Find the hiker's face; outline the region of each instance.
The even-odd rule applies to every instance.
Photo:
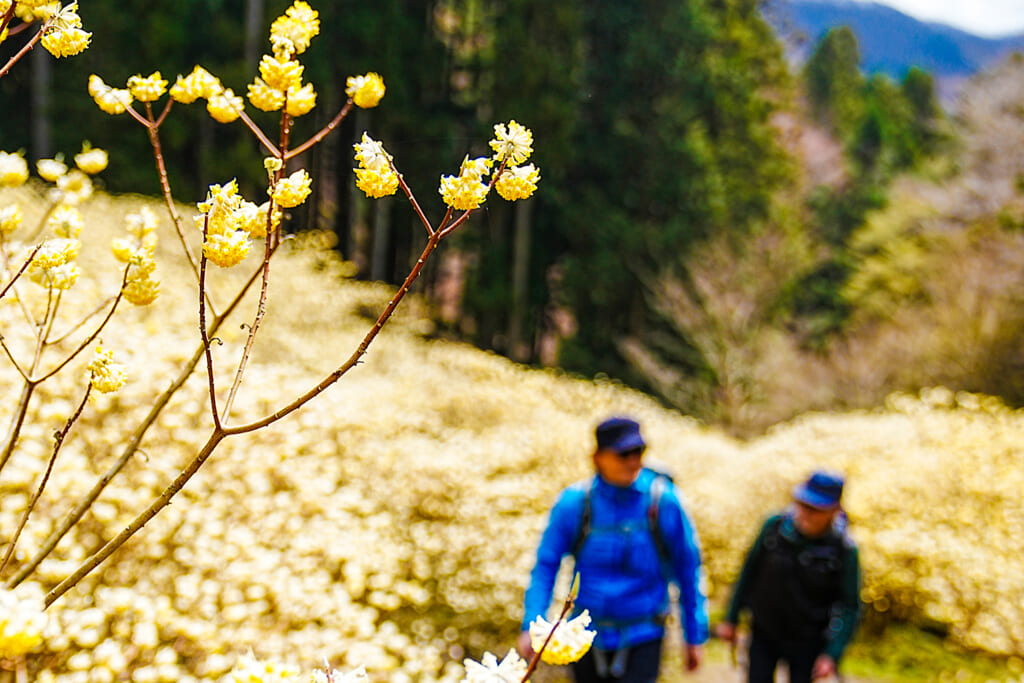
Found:
[[[804,536],[810,538],[816,538],[828,531],[832,524],[838,509],[836,507],[825,509],[816,508],[805,504],[799,501],[795,501],[795,510],[793,519],[796,529]]]
[[[597,451],[594,455],[594,461],[597,472],[608,483],[617,486],[629,486],[636,480],[642,468],[643,449],[637,449],[628,453],[620,454],[611,450],[603,449]]]

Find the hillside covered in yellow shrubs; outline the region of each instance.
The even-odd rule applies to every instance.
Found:
[[[327,661],[342,669],[365,666],[374,681],[460,680],[462,657],[510,648],[520,619],[522,591],[546,512],[561,487],[589,474],[593,426],[606,415],[625,412],[642,420],[653,458],[671,467],[701,534],[714,600],[722,600],[762,517],[786,504],[790,488],[815,466],[833,467],[848,475],[846,502],[864,565],[864,599],[875,612],[945,628],[955,643],[993,653],[1024,655],[1024,562],[1019,551],[1024,525],[1024,415],[986,397],[931,389],[918,396],[895,395],[874,411],[804,415],[748,442],[737,441],[620,386],[523,367],[464,345],[429,339],[430,325],[412,303],[384,331],[360,366],[300,411],[266,430],[226,441],[177,500],[97,571],[50,608],[46,637],[29,664],[39,681],[106,683],[132,671],[132,681],[217,681],[247,652],[309,670]],[[61,451],[52,479],[19,544],[15,567],[33,554],[54,524],[108,467],[140,418],[199,344],[195,282],[167,239],[158,256],[163,291],[154,306],[123,311],[101,339],[128,366],[129,382],[120,393],[91,399]],[[385,287],[345,280],[345,268],[315,234],[292,240],[273,263],[267,317],[235,409],[239,421],[266,415],[313,385],[346,358],[391,294]],[[206,379],[202,364],[147,435],[140,452],[32,579],[48,589],[121,528],[169,482],[211,430]],[[10,537],[52,450],[52,435],[72,413],[84,379],[84,360],[39,389],[17,448],[0,478],[0,540]],[[97,272],[66,294],[84,314],[118,283],[109,248],[124,216],[149,200],[97,196],[84,205],[82,265]],[[220,331],[212,353],[226,384],[246,336],[243,315]],[[15,353],[30,339],[18,302],[10,296],[0,300],[0,332]],[[19,379],[10,363],[0,363],[0,418],[6,422]],[[20,188],[22,204],[35,189]]]

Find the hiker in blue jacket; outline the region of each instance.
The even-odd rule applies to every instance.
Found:
[[[592,649],[572,667],[576,682],[615,681],[626,683],[653,683],[658,677],[666,618],[669,613],[669,581],[678,584],[685,643],[685,667],[692,672],[701,664],[703,643],[708,639],[708,622],[698,535],[669,476],[643,467],[642,460],[646,446],[636,420],[617,416],[602,422],[596,429],[597,448],[592,456],[597,475],[564,490],[555,504],[542,537],[526,594],[519,650],[527,658],[533,654],[527,629],[536,616],[547,616],[556,577],[564,555],[574,555],[580,579],[579,595],[574,607],[575,615],[588,609],[597,633]]]

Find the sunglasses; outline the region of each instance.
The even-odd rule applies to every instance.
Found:
[[[621,452],[616,452],[617,456],[625,460],[634,457],[641,457],[644,453],[646,449],[639,447],[627,451]]]

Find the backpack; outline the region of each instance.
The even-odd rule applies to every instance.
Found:
[[[665,468],[648,466],[643,468],[652,471],[656,475],[651,484],[649,494],[650,498],[647,510],[648,523],[659,558],[663,567],[667,567],[670,563],[669,544],[663,536],[658,521],[658,517],[661,498],[667,488],[673,485],[674,479],[671,473]],[[569,553],[575,558],[577,558],[592,528],[592,495],[596,480],[596,474],[590,485],[585,490],[583,506],[580,522]]]

